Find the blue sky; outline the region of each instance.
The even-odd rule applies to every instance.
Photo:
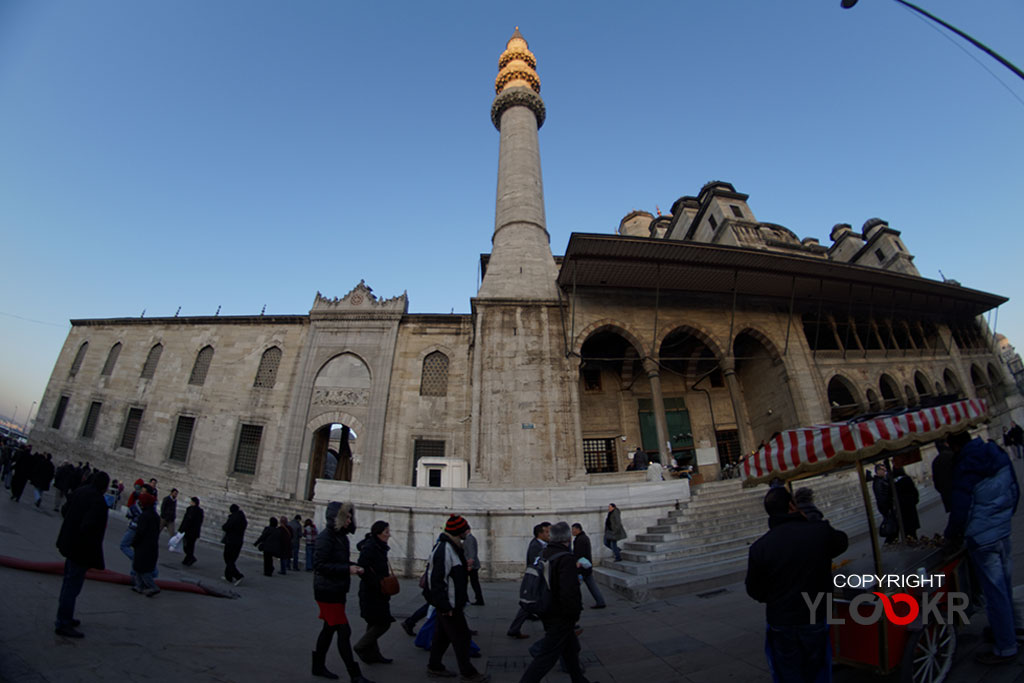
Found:
[[[350,2],[346,0],[89,0],[0,0],[0,233],[5,256],[0,272],[0,413],[23,418],[41,395],[73,318],[184,315],[283,313],[306,313],[316,294],[343,296],[362,278],[383,298],[408,290],[411,312],[466,312],[477,287],[479,254],[490,251],[499,138],[488,118],[499,54],[517,24],[535,52],[549,118],[540,133],[548,226],[557,255],[573,231],[610,233],[632,209],[668,212],[674,200],[713,179],[731,181],[759,218],[827,243],[832,224],[882,217],[901,233],[923,276],[957,278],[963,285],[1011,297],[991,321],[1017,345],[1024,345],[1020,266],[1024,252],[1020,207],[1024,176],[1024,82],[974,48],[964,47],[891,0],[863,0],[850,11],[831,0],[610,3],[602,2]],[[1024,66],[1024,4],[1017,0],[921,0],[922,5]]]

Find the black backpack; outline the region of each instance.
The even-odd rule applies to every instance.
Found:
[[[551,575],[551,564],[555,559],[571,553],[564,551],[556,553],[549,558],[538,557],[532,566],[527,568],[521,581],[519,594],[520,598],[519,603],[521,608],[529,614],[538,617],[544,617],[550,610],[552,606]]]

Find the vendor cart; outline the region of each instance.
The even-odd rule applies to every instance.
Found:
[[[879,461],[891,461],[899,465],[920,460],[920,446],[987,421],[987,402],[981,399],[956,401],[930,407],[865,417],[846,422],[789,430],[778,434],[744,461],[745,488],[779,479],[787,483],[849,468],[856,468],[868,524],[871,550],[870,556],[841,559],[833,568],[848,576],[872,574],[879,575],[943,577],[941,587],[925,588],[931,602],[939,607],[903,625],[885,617],[868,624],[857,623],[850,615],[853,608],[864,618],[878,611],[882,597],[907,592],[921,605],[922,588],[862,586],[837,588],[831,598],[831,636],[834,662],[883,675],[899,670],[902,682],[937,683],[945,679],[953,663],[959,612],[950,609],[950,599],[969,592],[969,575],[962,551],[953,552],[935,545],[899,543],[882,548],[865,473],[866,466]],[[908,609],[899,616],[909,616]]]

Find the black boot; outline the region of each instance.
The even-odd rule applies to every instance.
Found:
[[[325,665],[325,661],[326,653],[319,653],[313,650],[312,655],[312,675],[334,680],[339,679],[339,676],[328,670]]]

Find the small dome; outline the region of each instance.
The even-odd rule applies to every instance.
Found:
[[[850,224],[843,223],[839,223],[834,225],[830,233],[830,239],[835,242],[839,237],[845,233],[852,232],[852,228]]]
[[[888,227],[887,221],[879,218],[871,218],[864,223],[862,231],[866,239],[870,239],[876,231],[881,228]]]

